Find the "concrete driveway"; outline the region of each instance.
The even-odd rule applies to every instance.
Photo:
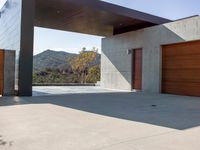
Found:
[[[175,96],[171,95],[156,95],[129,93],[100,93],[96,94],[72,94],[57,96],[49,96],[26,98],[20,98],[16,97],[10,98],[0,98],[0,149],[3,150],[199,150],[200,146],[200,98]]]

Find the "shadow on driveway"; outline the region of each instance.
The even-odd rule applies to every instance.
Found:
[[[156,95],[140,93],[122,93],[109,93],[87,94],[72,94],[52,96],[34,97],[16,97],[10,98],[8,97],[0,98],[0,109],[2,105],[3,106],[15,105],[28,104],[44,104],[48,103],[78,110],[84,111],[101,115],[107,116],[134,121],[140,122],[171,128],[182,130],[190,128],[200,126],[200,98],[194,97],[189,97],[170,95]]]

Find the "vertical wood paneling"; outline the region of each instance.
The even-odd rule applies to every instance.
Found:
[[[135,49],[133,55],[133,89],[137,90],[141,90],[142,88],[142,49]]]

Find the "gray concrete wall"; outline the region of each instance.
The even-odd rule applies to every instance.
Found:
[[[0,9],[0,48],[2,49],[11,50],[15,50],[16,52],[16,81],[15,79],[16,88],[18,88],[18,68],[19,60],[20,48],[21,30],[21,17],[22,1],[20,0],[7,0],[7,1],[4,6]]]
[[[15,88],[15,51],[5,50],[4,57],[4,81],[3,96],[13,96],[15,93],[14,86]]]
[[[115,36],[108,38],[103,39],[102,43],[101,70],[101,86],[105,88],[115,89],[126,90],[131,90],[132,74],[131,72],[132,68],[132,62],[131,64],[132,59],[132,55],[127,55],[127,50],[133,48],[140,48],[142,45],[142,37],[143,31],[141,30],[137,32],[132,32]]]
[[[0,48],[3,49],[11,49],[16,51],[16,74],[15,85],[17,91],[18,89],[18,95],[23,96],[31,96],[32,94],[32,77],[33,43],[34,26],[35,4],[35,0],[7,0],[7,1],[3,7],[0,11]]]
[[[20,40],[21,22],[21,0],[7,0],[7,1],[3,7],[0,11],[0,28],[1,26],[0,33],[0,48],[3,49],[7,49],[20,50]]]
[[[183,42],[187,41],[200,40],[200,16],[191,18],[177,21],[144,29],[110,37],[106,38],[102,40],[102,61],[101,75],[102,87],[107,88],[123,90],[131,90],[132,84],[132,56],[127,54],[127,49],[143,48],[143,65],[142,69],[143,71],[142,80],[142,90],[145,92],[158,93],[161,89],[161,59],[162,45]]]

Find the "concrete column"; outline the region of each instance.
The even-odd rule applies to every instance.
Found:
[[[15,51],[7,50],[5,50],[4,53],[4,83],[3,92],[3,96],[13,96],[15,93],[14,89],[15,83]]]
[[[34,26],[35,6],[35,0],[22,0],[22,9],[21,28],[21,35],[20,46],[19,65],[19,74],[18,91],[18,95],[21,96],[32,96],[32,78],[33,58],[33,47],[34,37],[33,39],[34,33]]]

